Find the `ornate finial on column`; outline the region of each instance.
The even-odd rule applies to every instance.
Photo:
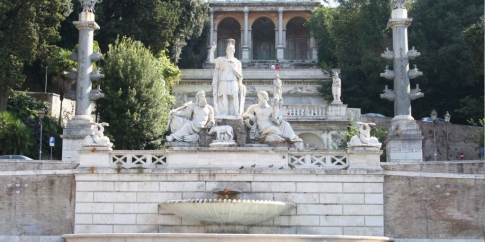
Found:
[[[392,0],[393,9],[398,9],[398,8],[402,9],[406,9],[405,2],[406,4],[406,0]]]
[[[90,12],[94,13],[94,5],[96,4],[97,0],[79,0],[80,4],[81,2],[82,8],[82,12]]]

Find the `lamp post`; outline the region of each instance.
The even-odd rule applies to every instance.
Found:
[[[451,115],[450,115],[448,111],[447,111],[444,117],[446,125],[446,150],[447,158],[448,162],[450,160],[449,155],[449,149],[448,132],[448,125],[450,122]]]
[[[39,156],[39,160],[42,160],[42,136],[43,130],[42,121],[45,115],[45,111],[46,110],[42,109],[38,111],[39,120],[40,124],[40,141]]]
[[[436,122],[438,114],[434,108],[430,114],[431,119],[433,120],[434,128],[434,161],[438,160],[437,159],[437,155],[436,138]]]

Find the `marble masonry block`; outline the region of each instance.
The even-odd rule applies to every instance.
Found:
[[[76,183],[76,190],[79,191],[114,191],[114,182],[103,182],[99,181],[99,182],[94,181],[90,182],[78,181]]]
[[[349,148],[348,152],[349,156],[349,165],[348,170],[370,170],[374,171],[383,170],[380,166],[380,156],[382,152],[379,147],[365,147],[355,146]]]
[[[167,193],[167,192],[162,193],[156,192],[137,192],[136,195],[137,199],[136,202],[141,204],[148,203],[153,203],[160,202],[168,200],[177,200],[182,199],[182,193],[171,192]]]
[[[158,203],[115,203],[114,206],[114,213],[123,214],[157,214],[159,210],[158,207]]]
[[[323,226],[329,226],[327,227],[334,226],[364,226],[365,224],[365,217],[363,216],[320,216],[320,225]]]
[[[115,206],[111,203],[77,203],[76,206],[75,212],[78,213],[89,213],[87,214],[96,213],[113,213],[114,207]]]
[[[383,183],[344,183],[343,186],[343,192],[346,193],[378,193],[382,194],[383,192]]]
[[[364,204],[364,194],[339,194],[323,193],[321,194],[320,195],[320,202],[326,204]]]
[[[384,225],[384,216],[365,216],[365,226],[378,226],[383,227]]]
[[[300,215],[339,215],[343,214],[343,205],[337,205],[307,204],[297,204],[297,214]]]
[[[94,195],[94,202],[136,202],[136,194],[134,193],[120,192],[95,192]]]
[[[338,193],[342,192],[342,183],[335,182],[329,183],[319,183],[303,182],[299,182],[295,185],[297,185],[296,190],[298,192],[304,192],[333,193]]]
[[[343,214],[346,215],[383,215],[383,205],[343,205]]]
[[[136,223],[136,214],[94,214],[93,217],[93,224],[111,224],[109,225],[116,224],[124,224],[131,225]]]
[[[111,148],[107,147],[98,147],[90,146],[88,147],[82,147],[79,151],[79,168],[96,167],[111,167],[110,160],[110,154]]]

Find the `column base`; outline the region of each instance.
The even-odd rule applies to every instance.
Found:
[[[284,57],[284,46],[281,45],[277,47],[277,59],[279,62],[283,62],[285,60]]]
[[[398,116],[392,119],[391,127],[388,133],[387,148],[386,146],[387,156],[387,162],[422,162],[423,160],[422,140],[423,138],[422,134],[415,120],[411,120],[408,116],[403,116],[399,119]]]
[[[62,157],[62,161],[68,161],[72,162],[75,161],[79,161],[79,151],[82,147],[82,143],[85,137],[89,135],[93,135],[92,125],[93,123],[90,115],[77,115],[67,123],[66,127],[63,131],[61,137],[63,140],[62,150],[63,148]]]
[[[246,63],[250,62],[250,56],[249,58],[250,50],[249,46],[243,46],[242,49],[242,55],[241,62]]]

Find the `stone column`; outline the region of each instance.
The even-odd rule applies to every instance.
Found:
[[[62,136],[63,142],[63,148],[62,161],[79,161],[79,150],[81,150],[83,139],[88,135],[94,134],[92,128],[93,122],[91,115],[90,103],[98,98],[92,95],[95,91],[100,94],[99,89],[91,91],[92,87],[92,80],[100,79],[105,76],[97,72],[92,72],[92,64],[103,57],[99,52],[93,53],[93,32],[100,28],[95,21],[94,9],[94,5],[96,1],[87,3],[83,1],[83,10],[79,15],[79,21],[74,21],[73,23],[79,31],[79,37],[78,52],[71,55],[70,58],[78,62],[77,72],[68,74],[77,79],[76,88],[76,99],[75,116],[67,124]]]
[[[277,53],[276,57],[279,62],[285,61],[284,60],[284,53],[283,34],[283,15],[284,9],[283,7],[279,7],[278,10],[279,15],[278,22],[278,40]]]
[[[389,70],[387,66],[385,72],[380,76],[393,81],[394,90],[388,89],[387,85],[381,97],[394,102],[394,114],[388,134],[387,148],[387,158],[388,162],[420,162],[423,160],[422,151],[422,134],[415,120],[411,115],[411,100],[424,96],[424,94],[420,93],[418,88],[411,90],[410,85],[410,78],[415,78],[423,73],[417,73],[417,69],[409,71],[409,61],[420,54],[414,50],[409,51],[408,46],[407,27],[411,25],[412,19],[407,17],[407,11],[405,7],[405,0],[392,0],[393,9],[387,25],[393,29],[393,50],[386,50],[381,56],[386,59],[393,61],[394,70]]]
[[[211,7],[210,9],[210,28],[209,32],[210,32],[209,40],[209,44],[207,48],[207,53],[208,53],[206,61],[207,65],[208,64],[210,59],[210,55],[212,54],[210,50],[213,43],[217,41],[214,40],[214,32],[213,34],[214,26],[214,11]]]
[[[244,24],[243,39],[242,56],[241,61],[244,62],[249,62],[250,60],[249,55],[249,51],[250,49],[248,44],[249,26],[248,19],[249,9],[246,5],[243,10],[244,14]]]
[[[318,47],[316,41],[314,37],[311,37],[310,40],[311,56],[311,60],[314,62],[318,62]]]

